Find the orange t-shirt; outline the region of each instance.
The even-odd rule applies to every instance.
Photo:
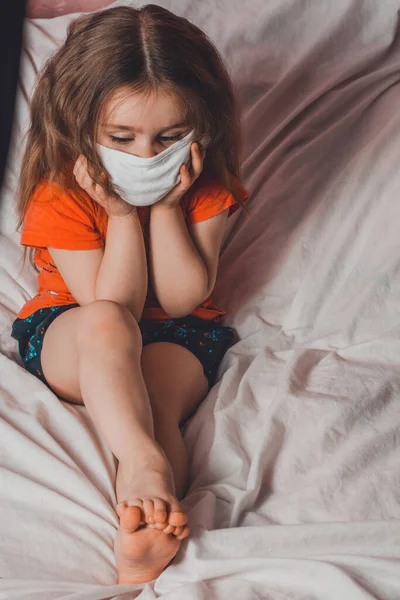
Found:
[[[70,190],[64,189],[56,184],[43,183],[38,186],[29,202],[23,225],[21,244],[35,248],[34,262],[39,269],[37,294],[24,305],[17,317],[24,319],[40,308],[77,303],[65,284],[47,248],[51,247],[69,250],[89,250],[104,246],[107,233],[107,225],[108,219],[106,211],[88,195],[82,191],[79,197]],[[240,206],[230,192],[220,184],[201,176],[181,199],[181,206],[186,223],[190,224],[206,220],[229,208],[229,215],[233,214]],[[170,318],[159,304],[149,280],[148,290],[142,318],[157,321],[164,321]],[[212,304],[211,295],[190,314],[204,319],[220,321],[226,313],[223,309]],[[151,207],[138,207],[138,213],[144,235],[146,249],[148,252],[149,224]],[[248,200],[249,195],[238,180],[234,180],[234,194],[244,202]]]

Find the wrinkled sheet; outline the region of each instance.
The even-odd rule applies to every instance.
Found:
[[[399,240],[400,198],[400,53],[397,14],[400,2],[271,0],[223,1],[158,0],[160,4],[188,18],[207,31],[227,61],[237,85],[243,112],[243,180],[253,194],[251,219],[242,213],[231,218],[223,246],[215,300],[230,311],[226,323],[236,328],[240,339],[223,358],[217,383],[185,431],[193,480],[185,503],[194,531],[174,562],[153,585],[117,587],[112,544],[118,521],[113,511],[115,462],[83,408],[58,402],[47,388],[21,368],[14,341],[8,337],[11,323],[23,302],[35,291],[35,276],[28,268],[22,271],[13,211],[22,140],[34,78],[46,55],[61,43],[71,16],[28,22],[14,142],[3,203],[0,282],[0,418],[0,598],[8,600],[100,600],[112,598],[223,600],[263,599],[272,600],[397,600],[400,596],[400,245]]]

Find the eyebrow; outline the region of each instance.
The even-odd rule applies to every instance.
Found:
[[[140,129],[136,129],[132,127],[124,125],[112,124],[103,123],[103,126],[107,129],[117,129],[125,131],[130,131],[135,132],[137,133],[143,131]],[[159,133],[162,133],[169,130],[185,126],[188,123],[183,122],[171,125],[160,130]]]

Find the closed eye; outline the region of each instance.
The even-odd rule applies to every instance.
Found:
[[[164,144],[179,141],[183,136],[182,132],[178,134],[173,136],[161,136],[159,137],[159,141]],[[110,138],[111,139],[113,143],[120,144],[128,144],[133,142],[135,138],[123,138],[111,135]]]
[[[162,143],[166,143],[170,142],[177,141],[182,138],[182,134],[181,133],[173,136],[160,136],[160,138],[159,138]]]
[[[121,144],[128,144],[134,141],[134,138],[122,138],[114,136],[110,136],[110,138],[114,143]]]

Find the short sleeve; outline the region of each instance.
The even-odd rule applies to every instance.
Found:
[[[215,181],[201,182],[195,189],[189,197],[186,203],[185,217],[188,223],[197,223],[208,219],[219,214],[228,208],[230,209],[228,215],[229,216],[238,210],[241,206],[235,198],[239,198],[244,203],[248,201],[250,195],[245,189],[236,177],[233,181],[233,193],[228,190],[221,184]]]
[[[29,202],[23,225],[21,240],[21,245],[36,247],[51,247],[69,250],[85,250],[98,248],[103,245],[102,235],[96,226],[94,215],[89,198],[86,204],[71,191],[63,189],[55,183],[49,184],[43,183],[38,186]]]

